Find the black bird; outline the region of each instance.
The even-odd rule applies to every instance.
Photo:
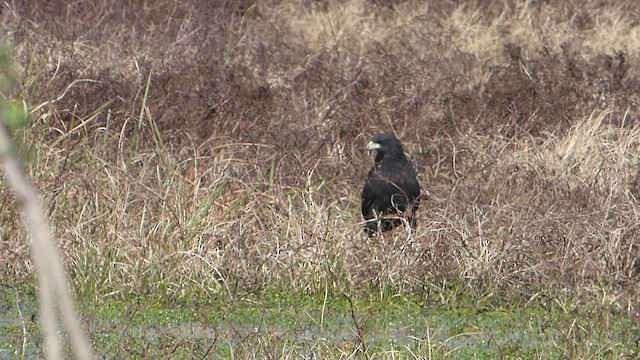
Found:
[[[361,212],[366,222],[364,230],[371,238],[378,230],[385,231],[391,230],[402,223],[401,218],[406,218],[412,229],[416,227],[415,213],[419,206],[420,187],[415,170],[410,161],[406,158],[401,142],[394,136],[390,134],[380,134],[373,137],[366,147],[368,151],[377,151],[374,164],[369,173],[363,188],[361,198]]]

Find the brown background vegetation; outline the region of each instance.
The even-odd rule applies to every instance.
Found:
[[[94,283],[99,295],[162,290],[176,294],[193,282],[205,291],[258,291],[271,282],[313,291],[325,283],[359,291],[390,286],[411,291],[422,289],[444,294],[448,283],[462,283],[464,289],[526,301],[552,291],[571,292],[581,299],[607,295],[616,308],[635,310],[638,273],[637,180],[639,60],[638,51],[640,4],[634,1],[527,1],[427,2],[411,1],[14,1],[2,10],[3,29],[23,76],[13,97],[31,103],[33,121],[24,138],[34,151],[31,170],[51,208],[49,212],[78,284]],[[364,151],[365,141],[378,132],[396,133],[416,167],[426,195],[422,203],[417,234],[409,238],[401,231],[368,241],[362,232],[358,208],[360,186],[372,160]],[[2,277],[21,280],[30,273],[28,254],[14,212],[3,208]]]

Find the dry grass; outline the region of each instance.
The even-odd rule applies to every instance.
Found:
[[[557,292],[573,294],[577,305],[596,299],[622,311],[636,312],[638,271],[637,180],[639,65],[637,16],[640,6],[633,2],[565,2],[564,6],[541,2],[482,1],[462,7],[415,2],[241,1],[213,5],[208,2],[60,1],[37,4],[15,1],[3,7],[3,33],[11,41],[23,75],[20,90],[7,96],[32,103],[33,124],[21,135],[32,152],[29,171],[47,197],[50,217],[78,289],[97,298],[155,292],[177,297],[187,294],[235,294],[279,288],[321,293],[326,284],[339,293],[372,291],[425,292],[436,301],[447,302],[446,284],[459,284],[458,294],[468,292],[500,301],[528,302]],[[358,195],[371,160],[362,150],[370,135],[384,131],[395,132],[404,142],[427,194],[420,209],[418,230],[411,238],[401,231],[370,240],[362,233]],[[13,198],[2,194],[2,280],[14,282],[26,280],[33,271],[24,236],[11,205]]]

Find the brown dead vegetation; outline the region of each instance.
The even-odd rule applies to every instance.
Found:
[[[29,2],[16,0],[3,8],[3,32],[12,45],[24,76],[18,97],[32,104],[34,122],[24,138],[38,154],[32,170],[51,206],[50,214],[77,280],[98,282],[102,295],[154,290],[159,278],[172,293],[193,282],[206,291],[258,291],[272,281],[314,291],[326,281],[355,290],[392,286],[413,290],[438,288],[443,281],[458,282],[477,292],[503,294],[526,301],[548,291],[562,290],[590,298],[607,293],[619,308],[635,308],[638,273],[637,176],[640,27],[636,20],[640,7],[636,2],[571,1],[560,4],[544,1],[481,1],[465,6],[449,2],[426,5],[418,1],[230,1],[67,1]],[[362,235],[356,202],[369,162],[363,146],[371,133],[396,132],[416,167],[426,195],[419,213],[419,229],[413,238],[400,232],[370,241]],[[4,224],[2,273],[4,278],[23,279],[29,272],[27,252],[13,216],[3,209]]]

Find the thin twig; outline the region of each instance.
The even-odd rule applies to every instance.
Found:
[[[70,339],[74,353],[78,359],[93,359],[94,355],[87,337],[82,329],[80,319],[74,308],[68,279],[64,271],[61,258],[54,244],[52,235],[46,220],[45,212],[39,201],[37,191],[25,174],[19,157],[4,126],[0,124],[0,155],[2,155],[2,165],[7,179],[14,193],[30,238],[30,242],[36,265],[39,284],[39,295],[41,316],[39,317],[45,334],[46,354],[49,359],[63,359],[56,321],[56,304]],[[5,123],[1,118],[0,123]]]

